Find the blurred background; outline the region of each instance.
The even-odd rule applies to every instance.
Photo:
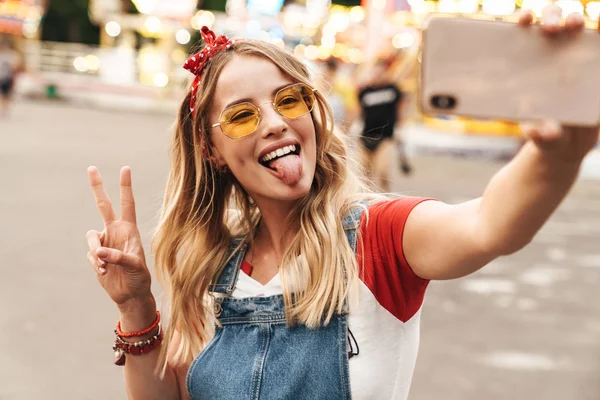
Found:
[[[270,41],[294,53],[314,71],[319,86],[328,95],[340,127],[354,137],[362,131],[358,90],[369,85],[374,65],[385,65],[386,76],[401,89],[405,99],[395,137],[395,156],[390,160],[391,190],[409,195],[431,196],[453,203],[479,196],[492,175],[515,154],[523,141],[518,125],[503,121],[480,121],[457,117],[421,116],[417,101],[421,20],[430,12],[458,13],[476,18],[512,20],[519,8],[530,8],[539,15],[545,0],[140,0],[0,0],[0,81],[10,82],[13,96],[3,101],[0,117],[0,300],[0,400],[126,399],[121,369],[113,365],[112,341],[117,312],[96,281],[87,259],[86,230],[103,228],[87,180],[86,167],[98,165],[114,202],[118,200],[118,168],[131,165],[140,227],[147,251],[168,171],[168,150],[172,123],[190,75],[180,66],[199,44],[198,28],[206,24],[220,34]],[[415,400],[560,399],[600,400],[600,250],[600,151],[596,149],[588,156],[572,193],[530,246],[515,255],[499,259],[472,276],[453,282],[435,282],[430,286],[423,315],[421,348],[410,398]],[[559,0],[564,12],[581,12],[590,28],[598,23],[600,1]]]

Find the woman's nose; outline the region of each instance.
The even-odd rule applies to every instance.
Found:
[[[283,133],[287,130],[287,123],[282,115],[277,112],[272,104],[273,103],[262,104],[260,109],[261,111],[261,120],[259,125],[259,129],[262,137],[268,137],[274,135],[279,135]]]

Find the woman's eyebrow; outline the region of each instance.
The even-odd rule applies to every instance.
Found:
[[[252,98],[247,97],[245,98],[239,99],[229,103],[225,106],[225,108],[246,102],[252,103]],[[271,94],[273,96],[280,90],[292,84],[291,82],[288,82],[274,89]]]
[[[228,107],[236,105],[238,104],[246,102],[252,102],[252,99],[250,98],[243,98],[229,103],[224,107],[226,108],[230,108]]]

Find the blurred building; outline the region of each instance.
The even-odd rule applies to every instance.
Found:
[[[45,8],[42,0],[0,0],[0,31],[24,39],[27,67],[33,77],[31,87],[69,85],[76,90],[125,92],[158,99],[178,99],[190,75],[180,67],[199,41],[199,28],[204,25],[234,38],[240,36],[269,41],[289,50],[307,63],[318,67],[332,57],[340,61],[340,72],[349,85],[360,82],[361,74],[374,58],[385,57],[395,60],[401,86],[416,99],[418,69],[418,57],[421,40],[420,26],[424,18],[433,11],[480,18],[514,20],[514,12],[520,8],[531,8],[537,15],[550,0],[343,0],[336,1],[323,0],[131,0],[135,13],[127,12],[123,0],[89,0],[89,15],[91,22],[101,28],[100,46],[65,43],[40,42],[39,25]],[[519,135],[517,125],[498,121],[473,121],[462,118],[420,118],[429,126],[447,131],[508,135]],[[578,12],[584,15],[589,26],[596,26],[600,12],[600,1],[580,0],[558,0],[557,4],[567,12]]]
[[[35,37],[39,27],[46,5],[46,1],[38,0],[0,0],[0,34],[9,35],[16,37]]]
[[[297,56],[310,62],[336,57],[345,63],[357,65],[374,58],[400,51],[415,63],[420,41],[419,27],[424,17],[431,12],[465,14],[482,18],[498,18],[509,19],[518,7],[528,7],[539,13],[548,0],[363,0],[356,6],[332,5],[330,0],[226,0],[218,1],[176,0],[131,0],[138,13],[124,13],[123,0],[89,0],[89,15],[92,22],[101,27],[100,50],[91,49],[86,62],[76,57],[86,58],[87,54],[76,54],[70,62],[72,72],[84,74],[98,74],[107,80],[122,84],[135,82],[157,87],[179,86],[187,76],[179,67],[190,52],[190,46],[199,40],[198,30],[203,24],[232,37],[241,36],[270,41],[293,51]],[[40,0],[0,0],[0,28],[28,38],[35,38],[43,11]],[[600,2],[569,0],[559,0],[558,4],[567,11],[577,11],[588,16],[588,23],[592,26],[600,11]],[[213,6],[222,10],[197,9],[198,6]],[[340,1],[348,5],[358,1]]]

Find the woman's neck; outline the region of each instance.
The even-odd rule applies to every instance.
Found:
[[[275,204],[259,204],[257,201],[257,205],[261,213],[261,220],[256,232],[255,241],[261,242],[261,247],[271,248],[279,260],[282,256],[285,249],[285,243],[287,243],[293,233],[297,230],[298,226],[287,226],[288,217],[295,203],[291,202],[287,203],[279,202]]]

